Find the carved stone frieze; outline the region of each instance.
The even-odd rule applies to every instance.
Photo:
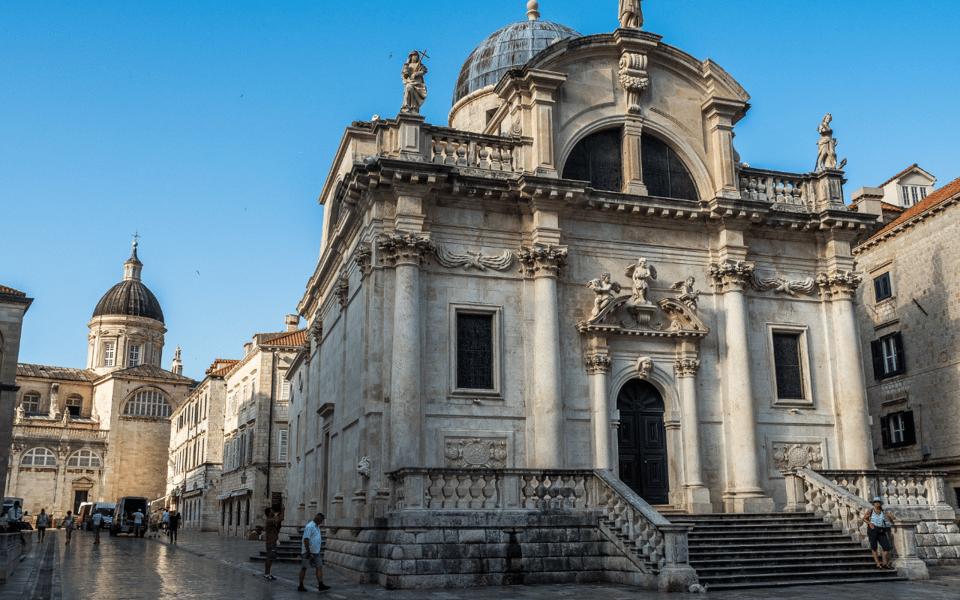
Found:
[[[687,358],[685,359],[680,359],[675,362],[675,373],[678,378],[683,377],[695,377],[699,371],[700,365],[700,360]]]
[[[510,267],[513,262],[513,253],[506,249],[500,255],[486,255],[479,252],[466,251],[462,253],[456,253],[449,250],[441,244],[436,244],[436,259],[439,264],[448,268],[454,268],[461,267],[465,270],[472,268],[483,271],[488,268],[498,271],[503,271]]]
[[[609,356],[601,355],[590,355],[585,360],[585,365],[589,374],[603,374],[611,372],[612,360]]]
[[[436,250],[436,244],[428,237],[409,233],[397,232],[392,234],[382,234],[378,236],[377,243],[380,254],[380,260],[385,262],[388,266],[407,265],[421,266],[428,255]]]
[[[749,285],[754,275],[754,263],[747,261],[734,261],[728,260],[721,263],[714,263],[709,266],[709,274],[717,291],[721,292],[731,289],[743,290]]]
[[[653,372],[654,366],[653,360],[649,357],[639,357],[636,365],[637,373],[637,377],[641,379],[648,379]]]
[[[633,114],[639,114],[641,110],[641,100],[642,94],[649,85],[649,78],[646,70],[647,62],[647,55],[638,53],[624,52],[621,56],[619,65],[618,78],[620,84],[626,92],[627,98],[627,112]]]
[[[830,274],[822,273],[817,276],[816,283],[820,288],[820,296],[827,299],[838,298],[851,299],[855,297],[856,290],[862,281],[862,275],[847,271],[838,271]]]
[[[750,281],[751,288],[758,292],[764,292],[772,290],[776,293],[784,293],[794,297],[802,295],[810,295],[815,291],[816,283],[812,276],[802,280],[788,280],[782,277],[768,278],[761,278],[754,274]]]
[[[445,438],[445,447],[444,454],[446,467],[459,468],[505,468],[507,461],[507,445],[505,439],[461,438],[449,438]]]
[[[357,246],[354,253],[354,260],[363,276],[369,273],[371,266],[372,251],[369,244],[363,243]]]
[[[795,444],[783,443],[774,443],[773,448],[774,467],[778,470],[783,471],[804,468],[819,469],[823,467],[823,456],[820,444],[810,443],[799,443]]]
[[[567,259],[568,251],[566,247],[538,244],[528,248],[522,248],[517,252],[517,256],[523,268],[525,275],[529,277],[558,277]]]

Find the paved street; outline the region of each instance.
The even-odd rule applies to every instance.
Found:
[[[28,587],[24,599],[59,598],[60,589],[65,600],[177,599],[287,599],[319,596],[313,579],[308,579],[311,591],[305,594],[296,592],[298,565],[278,564],[272,569],[279,580],[270,582],[261,579],[262,563],[250,563],[247,558],[261,549],[262,543],[225,538],[209,533],[184,532],[178,544],[174,545],[154,539],[103,536],[101,546],[92,546],[92,533],[76,532],[71,546],[64,546],[62,532],[56,531],[45,544],[35,548],[16,579]],[[340,600],[554,600],[561,598],[620,600],[676,599],[684,596],[636,590],[630,587],[613,585],[558,585],[487,588],[390,591],[374,585],[358,585],[325,568],[325,582],[333,588],[323,596]],[[940,567],[932,570],[931,581],[884,584],[825,586],[708,593],[708,597],[722,600],[743,599],[767,600],[840,598],[882,600],[910,600],[954,599],[960,596],[960,567]],[[0,587],[0,599],[21,596],[13,593],[14,580]],[[49,542],[54,542],[56,551],[50,551]]]

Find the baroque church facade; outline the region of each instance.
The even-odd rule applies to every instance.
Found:
[[[161,497],[165,492],[170,428],[169,417],[189,393],[194,380],[184,376],[177,349],[171,371],[161,368],[165,329],[162,310],[156,297],[141,281],[142,267],[135,242],[131,256],[124,264],[124,278],[99,300],[89,324],[87,366],[83,369],[18,363],[16,374],[17,395],[5,495],[24,498],[24,509],[34,516],[43,508],[58,518],[85,501],[115,502],[121,496]]]
[[[640,2],[621,2],[621,26],[613,32],[583,36],[570,28],[540,20],[536,1],[525,19],[487,37],[463,64],[447,125],[429,125],[418,112],[427,95],[423,56],[413,51],[403,69],[403,106],[396,118],[355,122],[346,129],[319,199],[324,211],[321,257],[297,310],[310,322],[309,338],[286,375],[294,386],[287,501],[302,523],[319,510],[328,516],[328,565],[355,579],[395,587],[495,585],[520,581],[619,581],[679,590],[696,579],[686,561],[686,532],[663,517],[670,513],[759,513],[798,508],[793,470],[827,469],[866,472],[875,469],[854,304],[859,283],[850,245],[877,224],[877,214],[845,209],[830,114],[805,142],[818,152],[816,171],[799,173],[754,168],[741,163],[733,144],[735,126],[749,111],[749,94],[715,62],[692,57],[637,26]],[[570,558],[598,544],[618,560]],[[596,510],[622,531],[619,538],[597,524]]]

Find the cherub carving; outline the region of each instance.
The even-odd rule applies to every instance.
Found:
[[[647,265],[647,258],[639,258],[636,264],[631,264],[625,272],[626,276],[631,278],[633,282],[633,294],[631,301],[635,304],[649,304],[647,297],[648,284],[647,279],[657,280],[657,271],[653,265]]]
[[[700,291],[695,291],[693,288],[696,279],[692,276],[688,276],[685,280],[675,282],[670,289],[681,292],[677,299],[696,313]]]
[[[594,279],[587,283],[587,287],[596,294],[594,307],[590,318],[596,318],[612,301],[616,299],[616,294],[621,291],[621,287],[619,283],[615,282],[611,282],[611,275],[608,273],[603,273],[600,278]]]

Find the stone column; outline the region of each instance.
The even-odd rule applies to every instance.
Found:
[[[559,88],[567,78],[565,74],[531,69],[524,72],[518,82],[522,97],[521,104],[526,107],[523,128],[533,138],[532,161],[527,162],[528,168],[538,175],[557,176],[554,142],[554,108]]]
[[[729,404],[729,427],[736,433],[728,442],[731,447],[731,469],[734,479],[733,489],[727,492],[726,511],[735,513],[770,512],[774,510],[774,501],[766,495],[760,485],[760,465],[757,458],[758,450],[757,421],[751,379],[748,334],[748,318],[744,290],[754,271],[753,263],[742,261],[726,261],[711,265],[710,272],[717,292],[723,294],[723,307],[726,321],[725,332],[726,347],[725,374]]]
[[[387,264],[395,267],[394,307],[390,397],[391,469],[420,466],[420,442],[422,438],[421,415],[422,411],[420,389],[421,363],[419,270],[426,255],[435,249],[434,243],[426,236],[398,233],[383,235],[376,240]]]
[[[564,419],[560,377],[559,322],[557,291],[557,279],[568,253],[565,247],[538,244],[530,248],[519,249],[518,256],[527,277],[534,278],[536,315],[533,339],[536,350],[533,367],[534,383],[533,416],[534,451],[533,464],[535,468],[552,469],[563,468],[565,451],[563,441]]]
[[[697,514],[713,512],[708,490],[702,480],[699,429],[699,418],[697,412],[697,391],[696,378],[700,365],[700,360],[689,358],[682,358],[675,363],[675,371],[679,384],[682,415],[681,422],[681,432],[683,444],[684,468],[684,503],[689,513]]]
[[[735,169],[736,165],[735,154],[732,141],[734,124],[746,111],[746,104],[742,102],[720,98],[710,98],[701,106],[708,126],[710,149],[712,159],[711,164],[716,196],[730,198],[739,198],[740,194]]]
[[[646,196],[648,191],[643,181],[641,145],[642,117],[628,118],[623,127],[622,135],[623,193]]]
[[[862,279],[859,274],[836,271],[830,274],[821,274],[816,278],[823,298],[832,302],[834,331],[833,335],[836,357],[836,409],[838,413],[842,445],[843,464],[839,468],[854,470],[875,470],[872,440],[869,425],[868,402],[865,389],[859,343],[859,336],[853,300],[857,288]]]
[[[611,460],[611,424],[610,411],[608,405],[608,375],[611,369],[612,362],[609,356],[597,352],[587,357],[585,362],[591,381],[590,391],[591,395],[591,418],[593,433],[593,468],[614,470]]]
[[[73,510],[72,503],[72,498],[66,499],[68,508],[62,508],[64,505],[67,482],[66,479],[66,462],[69,455],[69,447],[62,445],[57,448],[57,470],[55,488],[55,494],[54,509],[62,509],[61,514],[65,515],[67,510]]]

